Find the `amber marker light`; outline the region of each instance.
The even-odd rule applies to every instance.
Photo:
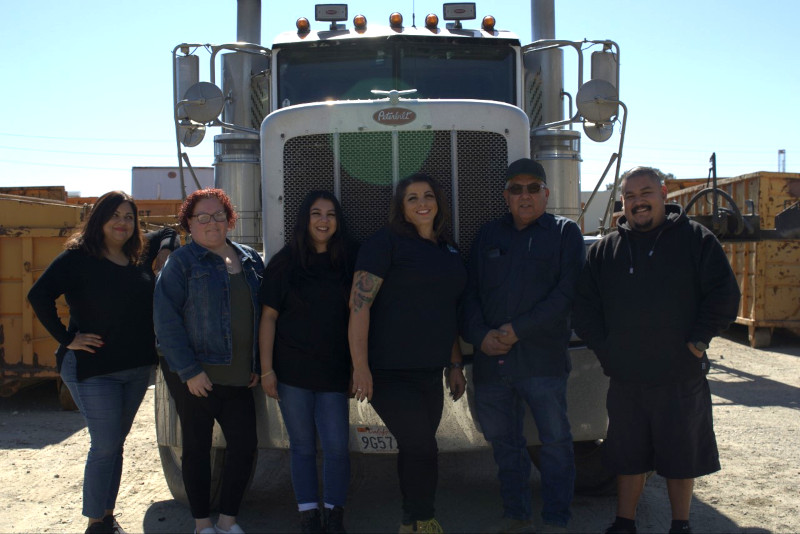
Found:
[[[402,28],[403,20],[402,14],[398,12],[394,12],[389,16],[390,27],[394,29]]]
[[[299,17],[296,22],[296,26],[299,33],[306,33],[310,31],[310,23],[308,19],[304,17]]]
[[[354,17],[353,22],[355,29],[362,31],[366,29],[367,25],[367,18],[363,15],[359,14]]]
[[[437,15],[433,13],[431,13],[426,16],[425,21],[425,26],[430,30],[434,30],[438,28],[439,19]]]
[[[482,20],[482,29],[488,32],[493,32],[495,28],[496,22],[495,18],[490,15],[486,15]]]

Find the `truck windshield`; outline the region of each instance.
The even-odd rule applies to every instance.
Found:
[[[327,42],[281,49],[278,54],[278,97],[279,107],[320,101],[374,99],[371,90],[418,89],[412,98],[447,98],[492,100],[514,104],[516,97],[515,49],[507,42],[450,39],[436,42],[404,41],[400,42],[361,40]]]

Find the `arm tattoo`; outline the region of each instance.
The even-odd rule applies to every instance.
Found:
[[[383,280],[379,277],[364,271],[357,271],[354,276],[354,280],[352,288],[350,306],[353,312],[358,312],[366,305],[367,307],[371,306],[381,286]]]

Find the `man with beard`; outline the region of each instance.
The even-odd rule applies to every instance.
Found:
[[[706,377],[710,363],[705,352],[712,338],[727,327],[737,316],[740,291],[722,247],[710,231],[687,218],[679,205],[667,204],[662,172],[654,168],[637,167],[622,175],[621,186],[624,216],[618,220],[617,230],[591,246],[578,286],[572,326],[597,355],[610,381],[607,402],[609,421],[608,435],[604,445],[604,459],[608,468],[617,474],[618,501],[617,516],[607,533],[635,533],[635,512],[648,472],[654,470],[666,479],[672,514],[671,532],[690,532],[689,514],[694,478],[720,470],[712,419],[710,391]]]

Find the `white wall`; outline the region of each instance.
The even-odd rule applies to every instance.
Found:
[[[597,232],[599,225],[599,220],[602,216],[607,206],[610,193],[608,190],[599,190],[596,194],[583,219],[582,224],[584,234],[591,234]],[[581,191],[581,202],[585,205],[591,195],[591,191]]]
[[[132,167],[131,195],[137,200],[152,199],[182,199],[178,167]],[[214,183],[214,172],[213,167],[192,167],[202,188],[213,187]],[[184,168],[185,191],[187,195],[198,189],[189,170]]]

